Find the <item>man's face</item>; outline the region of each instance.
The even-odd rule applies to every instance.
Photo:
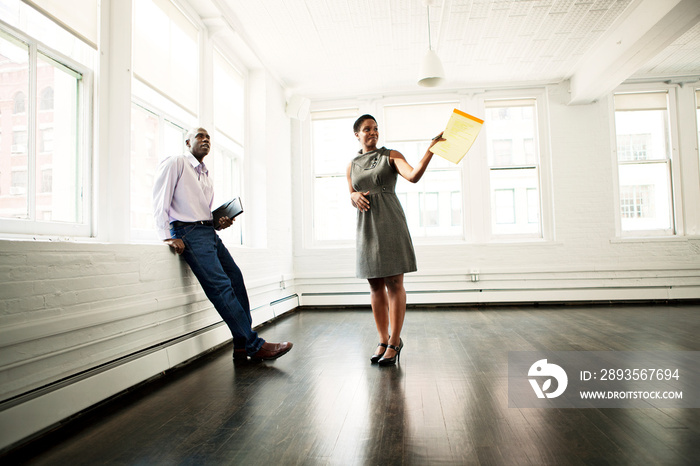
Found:
[[[186,143],[192,155],[200,161],[209,153],[210,149],[210,137],[207,131],[203,128],[199,128],[192,137],[186,141]]]

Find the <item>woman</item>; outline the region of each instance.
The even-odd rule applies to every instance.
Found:
[[[400,337],[406,310],[406,294],[403,282],[404,273],[413,272],[417,270],[414,250],[403,210],[394,190],[398,174],[414,184],[421,179],[433,155],[429,149],[436,143],[443,140],[442,133],[433,139],[427,151],[415,168],[408,163],[400,152],[383,147],[378,149],[378,128],[376,120],[370,115],[363,115],[356,120],[353,130],[363,148],[346,169],[352,205],[358,209],[357,224],[357,277],[368,279],[371,292],[371,305],[380,341],[370,361],[383,366],[395,364],[399,358],[403,343]]]

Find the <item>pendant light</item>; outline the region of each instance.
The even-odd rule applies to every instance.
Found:
[[[434,87],[440,84],[444,80],[445,74],[443,66],[440,59],[437,54],[433,51],[432,46],[430,28],[430,0],[423,0],[423,2],[426,6],[427,10],[428,24],[428,31],[429,49],[424,56],[421,63],[418,84],[425,87]]]

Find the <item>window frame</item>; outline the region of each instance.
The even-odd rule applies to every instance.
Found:
[[[221,190],[217,188],[216,181],[214,185],[215,199],[213,209],[234,197],[240,197],[244,208],[246,203],[245,192],[245,177],[243,176],[245,164],[245,146],[230,137],[218,129],[215,129],[212,135],[213,141],[212,152],[206,157],[215,157],[216,152],[220,152],[220,156],[228,160],[232,164],[231,181],[231,185],[232,192],[225,195],[221,195]],[[219,232],[219,234],[229,247],[240,247],[246,244],[247,236],[247,223],[244,215],[238,217],[231,227]],[[214,165],[213,169],[218,172],[219,168]],[[215,172],[213,176],[218,176]]]
[[[0,32],[11,39],[25,44],[28,48],[28,66],[29,92],[25,99],[25,111],[28,115],[27,124],[27,165],[28,177],[27,192],[29,208],[29,219],[0,218],[0,238],[24,238],[32,236],[89,238],[95,236],[96,232],[94,209],[94,178],[93,174],[94,158],[94,148],[93,125],[95,108],[93,104],[95,91],[93,70],[81,63],[47,46],[37,39],[0,20]],[[37,66],[40,55],[53,62],[53,66],[62,68],[67,72],[80,76],[77,87],[76,118],[76,142],[77,158],[81,161],[82,183],[80,206],[82,213],[82,223],[37,220],[36,215],[36,197],[39,193],[36,184],[38,150],[40,99],[37,87]]]
[[[535,136],[538,144],[539,158],[534,164],[525,163],[516,165],[522,167],[534,165],[537,171],[539,194],[540,221],[539,233],[495,234],[492,229],[492,214],[490,180],[491,170],[503,170],[503,166],[489,167],[486,134],[479,136],[472,151],[479,150],[480,157],[467,157],[469,177],[468,183],[479,188],[475,189],[485,202],[470,205],[476,210],[470,212],[474,243],[514,243],[551,242],[555,240],[551,155],[549,131],[549,93],[547,87],[518,90],[497,90],[484,92],[477,97],[477,115],[486,115],[487,102],[523,100],[533,100],[535,104]],[[485,121],[482,132],[488,131],[488,121]],[[477,227],[476,222],[481,222],[482,228]]]
[[[249,102],[250,98],[249,87],[249,76],[247,68],[237,57],[233,57],[222,48],[214,44],[212,50],[211,68],[212,82],[215,78],[215,55],[218,54],[223,61],[235,72],[242,82],[243,101],[242,120],[243,127],[240,139],[235,135],[230,133],[227,128],[216,121],[216,113],[215,111],[216,101],[212,103],[212,117],[214,130],[219,132],[232,142],[241,147],[241,161],[243,161],[248,141],[249,111]],[[214,89],[213,83],[211,88]]]
[[[680,169],[678,105],[677,101],[678,95],[676,84],[633,84],[621,85],[609,94],[608,110],[610,117],[610,125],[614,202],[615,234],[617,238],[663,238],[676,237],[682,235],[684,230],[683,215],[679,215],[682,210],[682,181]],[[668,133],[669,143],[668,158],[663,160],[644,160],[637,163],[645,163],[666,164],[669,178],[669,198],[670,228],[662,230],[622,230],[621,197],[619,174],[620,161],[618,160],[617,137],[615,118],[616,111],[615,107],[614,96],[618,94],[635,94],[654,93],[663,92],[667,93]],[[626,165],[636,161],[624,161]]]

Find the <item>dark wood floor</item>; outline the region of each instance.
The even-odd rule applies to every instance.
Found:
[[[255,465],[422,465],[426,464],[507,465],[515,464],[594,465],[696,465],[700,459],[700,409],[525,409],[507,408],[507,352],[531,350],[700,350],[700,305],[685,305],[558,307],[500,307],[453,309],[409,309],[403,334],[405,346],[399,367],[385,368],[369,365],[368,357],[377,343],[371,313],[365,310],[300,310],[260,330],[268,341],[291,340],[296,344],[291,353],[274,362],[233,366],[229,347],[216,351],[72,422],[69,426],[5,458],[15,464],[60,465],[244,464]]]

